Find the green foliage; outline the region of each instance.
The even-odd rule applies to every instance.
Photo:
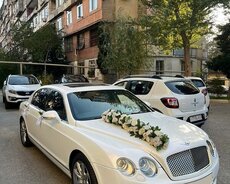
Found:
[[[216,37],[215,39],[217,42],[217,46],[220,50],[220,54],[212,58],[208,65],[209,68],[215,71],[220,71],[224,74],[230,79],[230,23],[225,24],[227,25],[221,26],[220,25],[220,30],[221,34]]]
[[[54,82],[54,78],[52,74],[46,74],[45,76],[44,72],[42,75],[38,76],[38,79],[42,81],[42,85],[44,85],[53,84]]]
[[[224,81],[218,78],[215,78],[208,82],[209,90],[209,92],[217,95],[218,97],[222,95],[223,94],[225,94],[225,90],[223,86],[222,88],[223,82]]]
[[[55,29],[54,25],[50,24],[46,25],[34,33],[30,23],[26,22],[26,23],[22,22],[21,25],[14,26],[11,32],[12,36],[11,48],[7,55],[8,60],[19,61],[26,61],[45,62],[43,61],[50,62],[56,62],[54,63],[62,62],[64,58],[63,54],[62,45],[62,39],[57,33]]]
[[[0,88],[1,90],[4,81],[9,74],[18,74],[19,72],[19,65],[5,64],[0,64]],[[1,57],[0,59],[1,61]]]
[[[129,19],[120,18],[117,22],[112,25],[111,23],[105,23],[100,27],[99,32],[99,43],[98,45],[99,49],[98,60],[97,62],[99,67],[104,74],[108,72],[116,73],[118,77],[124,75],[131,74],[133,71],[145,66],[145,59],[146,53],[144,41],[144,34],[133,20]]]
[[[146,34],[151,39],[149,39],[152,44],[159,46],[165,49],[180,48],[184,48],[185,75],[191,75],[190,55],[189,50],[192,45],[196,42],[203,36],[209,33],[210,29],[211,21],[208,16],[212,10],[212,8],[219,4],[224,3],[229,3],[229,0],[156,0],[141,0],[143,4],[147,6],[150,14],[145,15],[141,20],[142,26],[146,28]]]
[[[44,61],[49,62],[51,61],[56,63],[59,62],[59,57],[63,58],[62,49],[62,38],[57,34],[55,29],[53,25],[48,24],[40,29],[31,36],[30,39],[27,40],[27,46],[28,44],[27,50],[29,55],[31,55],[33,61],[44,62]]]
[[[16,25],[11,29],[12,38],[10,50],[7,54],[7,56],[9,60],[18,61],[24,61],[28,60],[29,56],[27,53],[27,48],[31,45],[28,45],[27,40],[30,39],[30,38],[33,33],[33,31],[30,25],[30,24],[23,22],[22,21],[20,25]]]

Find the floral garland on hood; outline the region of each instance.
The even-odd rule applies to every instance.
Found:
[[[169,137],[165,134],[164,134],[159,130],[161,130],[158,126],[154,127],[155,126],[150,126],[148,122],[147,124],[138,119],[135,119],[126,114],[121,113],[121,112],[110,109],[109,109],[102,114],[102,120],[108,123],[110,123],[119,126],[123,129],[127,131],[130,135],[145,141],[149,143],[152,146],[156,148],[156,150],[166,149],[168,145],[169,139]]]

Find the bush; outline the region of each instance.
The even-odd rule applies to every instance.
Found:
[[[220,78],[215,78],[208,82],[208,87],[209,85],[208,90],[209,92],[218,96],[218,97],[224,94],[226,94],[226,90],[225,89],[222,85],[223,85],[223,80],[219,79]]]
[[[47,75],[41,74],[43,75],[38,76],[38,79],[42,81],[42,85],[53,84],[54,83],[54,79],[52,74],[45,74]]]

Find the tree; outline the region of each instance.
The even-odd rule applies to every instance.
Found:
[[[60,57],[62,60],[64,59],[62,47],[62,39],[57,33],[55,28],[53,24],[48,24],[43,27],[34,33],[32,28],[29,22],[21,22],[21,24],[14,27],[11,32],[12,38],[12,39],[9,52],[7,54],[10,60],[21,61],[48,62],[46,61],[52,62],[56,62],[54,63],[60,62]]]
[[[219,27],[221,34],[216,37],[215,40],[217,44],[217,48],[219,48],[220,52],[217,56],[213,57],[209,63],[208,61],[208,67],[213,70],[216,71],[220,71],[224,74],[230,79],[230,23],[225,24],[227,25],[221,26]]]
[[[145,59],[146,53],[144,41],[144,36],[143,32],[139,30],[139,28],[135,22],[130,19],[121,18],[114,23],[104,23],[99,29],[99,39],[98,46],[99,50],[97,63],[102,73],[105,74],[109,72],[107,71],[113,72],[119,77],[124,75],[131,74],[145,65]]]
[[[55,28],[53,24],[49,24],[36,31],[26,42],[28,54],[31,56],[31,60],[39,62],[52,62],[56,63],[60,62],[60,57],[63,61],[64,55],[63,57],[62,43],[62,39],[57,33]]]
[[[190,49],[192,45],[209,32],[211,23],[211,18],[209,15],[214,7],[220,4],[229,4],[229,0],[141,0],[143,4],[147,6],[148,14],[141,19],[141,24],[146,27],[147,35],[150,36],[151,40],[154,45],[159,46],[165,49],[182,48],[184,49],[185,75],[186,76],[192,75],[191,74]]]
[[[7,57],[9,60],[18,61],[27,61],[29,58],[29,54],[28,56],[27,50],[29,46],[27,43],[30,38],[34,33],[33,34],[33,30],[29,24],[25,22],[21,22],[20,25],[16,25],[12,28],[11,33],[12,37],[10,45],[10,49],[8,53],[7,52]]]

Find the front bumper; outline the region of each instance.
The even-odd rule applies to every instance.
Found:
[[[96,164],[92,164],[93,167],[95,171],[98,181],[98,183],[103,183],[116,184],[120,183],[131,184],[151,184],[155,183],[166,184],[217,184],[217,176],[219,169],[219,159],[216,159],[216,160],[206,171],[199,175],[198,171],[196,177],[191,178],[182,180],[171,180],[167,174],[165,173],[164,169],[160,168],[159,167],[158,172],[155,176],[150,178],[143,175],[140,170],[137,170],[135,174],[132,176],[125,176],[118,171],[118,170],[105,167],[101,165]]]
[[[29,99],[30,96],[21,96],[16,94],[8,93],[6,95],[6,101],[9,103],[14,103],[17,104],[15,103],[20,103]]]

